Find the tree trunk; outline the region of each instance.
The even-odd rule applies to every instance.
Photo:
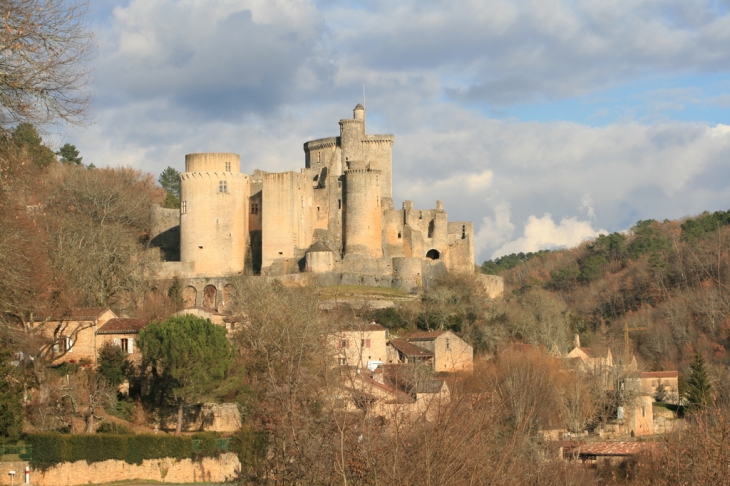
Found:
[[[85,420],[86,424],[84,433],[89,434],[93,433],[94,431],[94,417],[93,410],[92,410],[86,415]]]
[[[183,414],[183,404],[181,401],[178,407],[177,418],[177,422],[175,434],[177,436],[181,435],[182,428]]]

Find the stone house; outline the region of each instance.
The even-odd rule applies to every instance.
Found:
[[[432,331],[430,332],[420,332],[410,336],[405,339],[406,342],[430,354],[433,358],[431,362],[434,370],[438,372],[447,372],[472,371],[473,367],[473,348],[451,331]],[[397,351],[398,356],[408,354],[398,350],[396,346],[402,346],[400,342],[395,345],[390,346]],[[410,356],[411,361],[421,359],[416,356]]]
[[[366,368],[370,362],[385,363],[387,358],[386,343],[386,329],[374,321],[357,328],[340,331],[330,336],[330,345],[334,352],[338,364],[358,368]]]
[[[434,356],[432,352],[421,348],[405,340],[395,339],[391,339],[388,344],[388,363],[400,363],[425,364],[432,368],[434,367]]]
[[[613,356],[610,349],[606,347],[597,347],[593,348],[577,346],[566,355],[566,358],[577,358],[581,360],[585,367],[592,370],[601,369],[612,368],[614,364]]]
[[[640,385],[643,392],[655,399],[653,400],[677,404],[679,403],[678,384],[678,371],[661,371],[659,372],[643,372],[639,374]]]
[[[140,363],[142,358],[140,350],[136,345],[136,340],[140,331],[148,325],[147,321],[141,319],[121,318],[112,318],[100,327],[97,331],[97,343],[100,350],[104,345],[109,344],[120,348],[129,355],[129,359],[136,364]]]
[[[117,317],[110,309],[103,307],[77,308],[69,310],[59,315],[53,316],[39,317],[34,320],[34,326],[41,327],[41,336],[52,343],[53,363],[88,361],[89,363],[96,364],[100,344],[97,338],[97,331],[110,320]]]
[[[174,316],[193,315],[203,319],[209,319],[213,324],[225,327],[230,337],[230,335],[238,330],[239,324],[236,319],[233,319],[213,308],[195,306],[195,307],[186,308],[173,314]]]

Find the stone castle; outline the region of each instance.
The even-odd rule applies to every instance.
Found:
[[[469,222],[449,222],[441,201],[436,201],[436,209],[415,210],[412,201],[405,201],[400,209],[395,209],[392,197],[392,150],[394,135],[366,135],[365,109],[358,103],[351,119],[340,120],[340,135],[304,143],[305,167],[298,172],[271,173],[257,170],[250,176],[240,172],[240,155],[231,153],[198,153],[186,155],[185,172],[181,174],[181,206],[179,210],[154,208],[152,243],[161,248],[165,261],[160,278],[220,279],[245,272],[271,277],[304,274],[330,285],[339,283],[394,287],[411,292],[421,289],[440,273],[447,271],[474,272],[473,224]]]

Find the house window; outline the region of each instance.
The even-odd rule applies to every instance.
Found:
[[[231,172],[231,163],[229,162],[225,162],[225,171],[227,172]]]
[[[347,348],[348,346],[348,341],[345,339],[341,339],[339,345],[340,348]]]
[[[227,193],[227,181],[219,181],[219,193]]]
[[[343,357],[340,357],[338,361],[339,361],[339,365],[343,365],[341,366],[347,365],[347,358]]]
[[[361,339],[361,347],[364,348],[370,348],[371,346],[371,340],[369,339]]]
[[[74,342],[73,342],[72,338],[67,336],[62,338],[61,345],[62,351],[67,353],[72,352]]]
[[[257,202],[253,202],[252,204],[251,202],[251,214],[258,214],[259,212],[259,205]]]
[[[185,214],[186,212],[187,206],[186,201],[182,201],[181,204],[181,214]]]

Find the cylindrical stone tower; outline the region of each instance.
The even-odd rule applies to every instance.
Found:
[[[240,173],[240,155],[231,153],[197,153],[186,155],[186,171],[181,176],[181,209],[180,222],[181,244],[181,261],[194,262],[194,270],[196,274],[208,276],[224,276],[242,272],[244,267],[244,258],[248,240],[248,205],[250,189],[249,175]]]
[[[354,118],[340,120],[340,140],[342,163],[343,169],[347,169],[349,161],[359,160],[363,159],[363,148],[362,144],[365,136],[365,129],[364,108],[358,104],[354,111]]]
[[[351,169],[345,171],[345,209],[344,213],[345,225],[344,237],[345,245],[345,257],[352,256],[359,256],[371,258],[382,258],[382,214],[380,181],[381,171],[364,169],[364,161],[351,161]]]

